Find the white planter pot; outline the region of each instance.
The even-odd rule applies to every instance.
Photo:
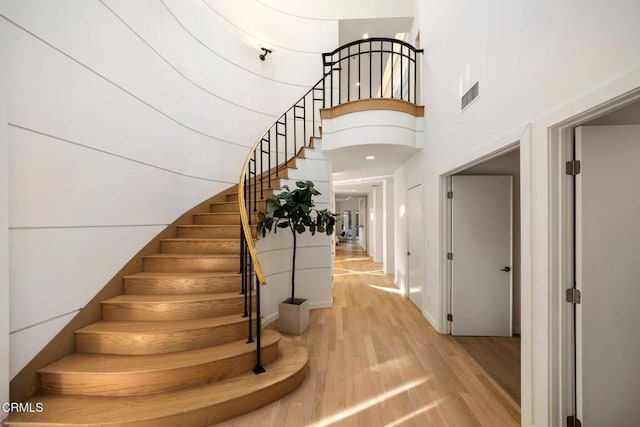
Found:
[[[307,329],[309,322],[309,301],[305,300],[301,305],[280,302],[279,307],[278,329],[281,333],[296,335],[300,335]]]

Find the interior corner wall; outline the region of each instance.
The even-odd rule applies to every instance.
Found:
[[[0,406],[4,403],[9,401],[9,333],[10,329],[9,322],[10,307],[9,302],[9,223],[8,219],[9,209],[8,203],[9,197],[8,191],[9,165],[8,135],[7,90],[7,77],[6,73],[7,67],[6,44],[6,24],[0,21]],[[8,414],[0,407],[0,422]]]
[[[8,199],[10,255],[10,345],[0,347],[10,349],[10,378],[14,377],[114,275],[141,247],[182,213],[207,198],[235,184],[248,149],[277,117],[305,93],[322,75],[321,53],[337,47],[338,21],[310,20],[288,15],[251,0],[182,2],[178,0],[143,2],[108,0],[91,2],[26,0],[17,2],[0,2],[0,17],[6,48],[9,194]],[[258,60],[260,43],[277,46],[265,62]]]

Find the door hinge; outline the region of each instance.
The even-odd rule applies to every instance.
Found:
[[[447,194],[447,198],[449,199],[453,199],[453,191],[448,191]]]
[[[582,426],[581,421],[574,415],[572,415],[567,417],[567,427],[580,427]]]
[[[580,160],[574,160],[570,161],[566,161],[566,174],[569,175],[574,176],[579,174],[581,170],[581,164]]]
[[[453,260],[453,254],[452,252],[448,252],[447,255],[447,259],[449,260]]]
[[[575,304],[580,304],[581,300],[581,291],[575,288],[570,288],[566,290],[566,298],[567,302]]]
[[[453,316],[450,312],[448,315],[447,313],[447,321],[448,321],[452,322],[453,320]]]

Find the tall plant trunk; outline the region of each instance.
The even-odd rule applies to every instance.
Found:
[[[292,228],[293,240],[293,263],[292,268],[291,289],[291,298],[290,302],[293,304],[294,303],[295,285],[295,280],[296,258],[296,250],[297,244],[296,237],[297,239],[295,228]]]

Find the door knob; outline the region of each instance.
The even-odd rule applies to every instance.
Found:
[[[500,270],[506,272],[510,272],[511,270],[512,269],[508,266]]]

